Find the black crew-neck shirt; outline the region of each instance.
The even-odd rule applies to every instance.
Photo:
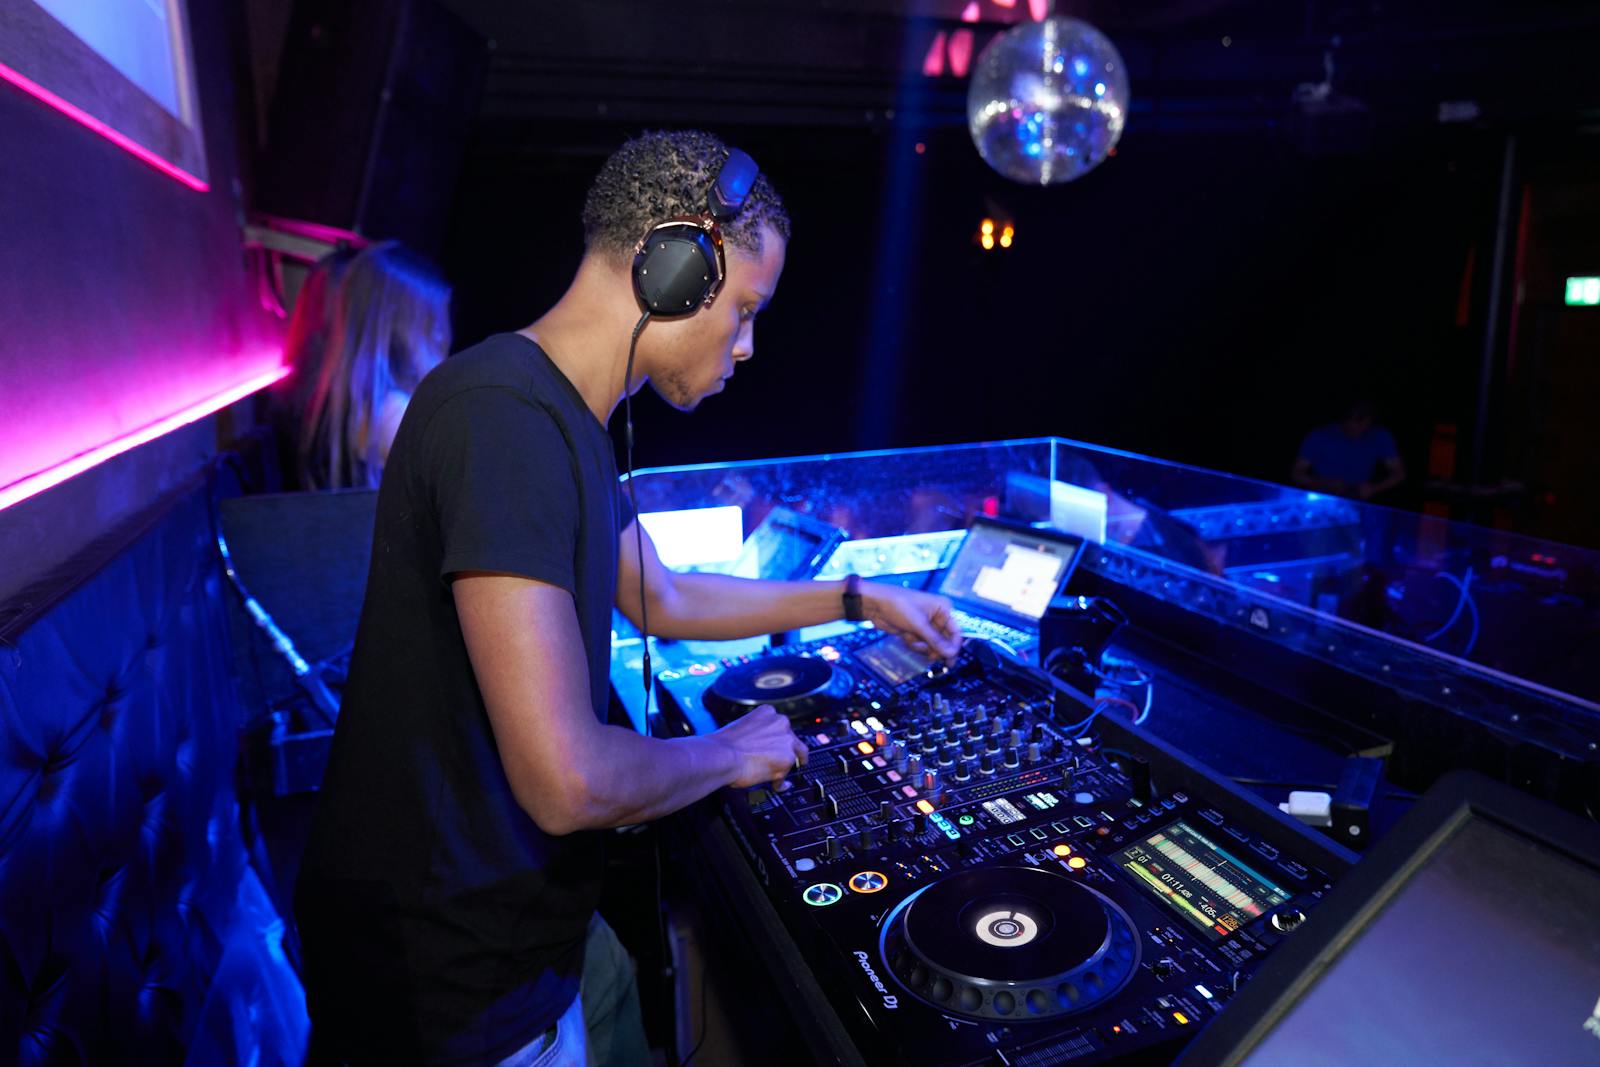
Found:
[[[630,516],[620,498],[612,440],[573,386],[538,345],[518,334],[497,335],[444,361],[416,389],[390,453],[378,497],[372,561],[349,679],[296,895],[315,1044],[350,1063],[491,1064],[530,1041],[559,1017],[577,992],[586,928],[598,900],[602,870],[601,836],[593,832],[546,836],[514,800],[467,653],[451,591],[451,575],[466,571],[508,572],[559,586],[573,594],[587,659],[594,714],[606,719],[609,647],[621,528]]]

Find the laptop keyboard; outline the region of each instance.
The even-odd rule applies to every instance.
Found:
[[[1023,646],[1031,644],[1034,639],[1034,634],[993,620],[970,614],[957,608],[952,610],[955,620],[965,634],[991,639],[998,639],[1015,650],[1020,650]]]

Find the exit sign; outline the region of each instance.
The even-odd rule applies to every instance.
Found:
[[[1566,278],[1565,304],[1569,306],[1600,306],[1600,277],[1593,276],[1583,277],[1574,276]]]

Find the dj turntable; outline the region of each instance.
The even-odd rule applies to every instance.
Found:
[[[835,706],[852,692],[855,683],[848,673],[820,658],[797,656],[770,656],[737,665],[721,672],[705,693],[705,703],[720,724],[725,724],[763,704],[769,704],[792,717]]]
[[[728,793],[721,806],[723,821],[742,854],[717,861],[747,864],[804,964],[789,980],[817,990],[863,1063],[952,1064],[1095,1063],[1153,1054],[1159,1063],[1224,1006],[1269,951],[1301,923],[1354,858],[1124,721],[1098,716],[1033,673],[970,641],[956,664],[930,663],[898,640],[866,628],[839,638],[661,672],[662,711],[675,732],[708,732],[764,702],[787,714],[810,751],[807,764],[777,788]],[[849,1056],[812,1050],[816,1058],[852,1062]]]

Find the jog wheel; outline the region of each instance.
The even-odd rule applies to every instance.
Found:
[[[1126,984],[1138,968],[1140,949],[1134,923],[1118,905],[1090,887],[1045,869],[1010,866],[961,871],[932,884],[903,900],[884,920],[879,950],[891,973],[918,997],[940,1009],[975,1018],[1016,1020],[1041,1019],[1085,1010],[1108,1000]]]
[[[763,704],[770,704],[781,714],[792,717],[836,709],[854,689],[854,682],[846,672],[819,658],[780,655],[763,657],[728,669],[718,677],[704,695],[705,704],[719,724],[725,724]]]

